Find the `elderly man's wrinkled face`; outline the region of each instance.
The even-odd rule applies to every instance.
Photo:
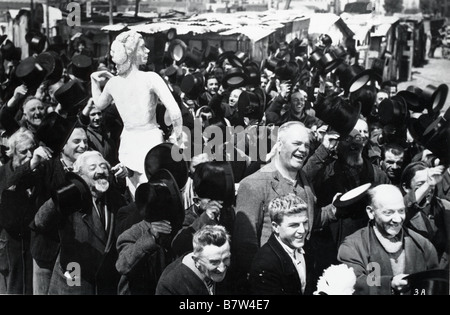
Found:
[[[66,144],[63,149],[63,153],[70,161],[75,162],[78,157],[83,153],[87,151],[88,147],[88,139],[85,130],[81,128],[75,128]]]
[[[385,154],[385,158],[382,162],[381,165],[383,169],[391,180],[397,180],[400,178],[404,161],[404,153],[396,155],[391,151],[387,151]]]
[[[220,247],[213,245],[207,245],[204,247],[202,252],[198,254],[198,256],[194,258],[196,262],[198,270],[202,273],[208,278],[215,282],[219,282],[223,281],[226,275],[228,269],[230,265],[231,252],[230,251],[230,245],[227,241],[225,244]]]
[[[108,182],[109,174],[109,167],[106,161],[102,156],[94,155],[87,158],[84,165],[82,167],[82,173],[81,175],[91,189],[92,192],[105,193],[109,188],[109,180]]]
[[[45,108],[41,101],[37,99],[34,99],[29,101],[24,105],[23,110],[23,114],[26,121],[34,127],[39,127],[45,115]]]
[[[294,114],[300,114],[304,112],[305,108],[305,98],[303,94],[304,93],[298,92],[291,94],[291,108]]]
[[[282,166],[289,170],[296,171],[300,170],[303,166],[309,154],[310,146],[310,137],[308,132],[306,128],[299,125],[290,127],[284,138],[279,140],[281,142],[279,150],[280,160]]]
[[[393,193],[375,197],[374,205],[367,208],[368,212],[369,218],[375,222],[375,226],[382,235],[388,238],[392,238],[398,235],[401,230],[406,217],[405,206],[401,192],[393,191]]]
[[[16,167],[23,165],[30,161],[33,155],[33,152],[35,148],[35,142],[31,140],[26,141],[17,143],[13,157],[13,166]]]
[[[102,111],[95,107],[90,113],[89,115],[90,119],[90,126],[95,129],[96,129],[100,128],[102,121]]]
[[[232,91],[229,97],[229,103],[230,107],[235,107],[237,103],[242,92],[242,90],[238,89],[236,89]]]

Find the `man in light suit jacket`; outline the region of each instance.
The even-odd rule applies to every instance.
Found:
[[[102,294],[116,294],[119,276],[115,268],[115,263],[117,259],[115,227],[115,215],[119,207],[124,205],[120,195],[114,192],[109,183],[110,166],[100,153],[94,150],[81,154],[74,164],[74,173],[70,173],[66,178],[71,183],[59,190],[56,199],[56,203],[51,199],[41,207],[35,217],[35,224],[38,229],[43,230],[57,222],[59,230],[61,248],[54,267],[49,290],[49,294],[83,294],[87,295]]]
[[[303,248],[305,244],[307,234],[309,229],[308,222],[307,204],[300,198],[293,194],[288,195],[276,198],[269,203],[269,209],[273,232],[267,243],[259,249],[253,261],[249,278],[251,293],[257,295],[311,295],[315,287],[311,276],[311,272],[313,265],[310,254],[306,253]]]

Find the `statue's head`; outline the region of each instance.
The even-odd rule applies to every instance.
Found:
[[[134,31],[128,31],[122,33],[118,35],[112,44],[111,48],[111,52],[112,60],[116,65],[119,75],[124,73],[130,69],[133,64],[138,66],[147,63],[149,51],[145,46],[145,42],[140,34]]]

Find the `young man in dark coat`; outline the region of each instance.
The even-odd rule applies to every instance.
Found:
[[[293,194],[276,198],[269,203],[269,210],[272,223],[273,232],[267,243],[259,249],[253,261],[249,277],[251,293],[257,295],[304,295],[311,294],[314,290],[311,276],[308,271],[312,270],[312,262],[303,249],[308,231],[308,219],[307,204],[300,198]]]

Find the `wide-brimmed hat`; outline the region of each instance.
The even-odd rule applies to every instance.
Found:
[[[336,69],[336,73],[338,77],[340,82],[340,86],[348,93],[348,92],[352,93],[358,90],[364,86],[376,77],[373,70],[370,69],[366,70],[362,67],[356,65],[350,66],[344,63],[343,63]]]
[[[330,97],[322,102],[320,102],[315,106],[316,116],[318,118],[324,122],[329,125],[341,135],[341,137],[348,136],[354,128],[360,116],[361,110],[361,105],[359,102],[355,105],[351,105],[347,99],[337,96]]]
[[[193,179],[194,181],[194,191],[199,198],[206,198],[219,201],[223,201],[225,206],[233,205],[235,201],[235,184],[232,167],[229,162],[208,162],[200,164],[196,167]]]
[[[82,83],[77,80],[71,80],[63,85],[54,93],[54,97],[65,111],[71,116],[78,114],[81,109],[85,106],[90,96],[89,95],[88,91],[86,91]]]
[[[85,82],[90,81],[90,75],[92,74],[93,70],[93,61],[91,57],[81,54],[73,57],[69,66],[69,72],[75,76],[76,77]]]
[[[188,47],[185,42],[179,39],[175,39],[170,42],[168,49],[169,54],[172,60],[177,61],[175,62],[180,63],[184,61],[187,54],[187,51]]]
[[[205,91],[205,79],[203,75],[199,72],[195,72],[195,73],[184,76],[181,82],[180,87],[181,91],[185,93],[190,99],[197,99],[200,95],[202,93]]]
[[[52,150],[55,155],[62,151],[63,148],[70,137],[74,129],[77,125],[77,119],[67,119],[61,116],[54,111],[46,116],[43,120],[36,133],[36,137],[48,147]]]
[[[234,89],[246,86],[248,81],[248,77],[246,73],[243,68],[233,67],[226,72],[224,77],[222,81],[222,86],[226,89]]]
[[[25,36],[25,38],[31,50],[36,53],[39,54],[44,50],[46,43],[47,39],[46,36],[39,32],[29,31]]]
[[[431,85],[427,85],[423,90],[421,96],[425,103],[426,109],[427,107],[429,113],[433,113],[438,115],[445,105],[449,90],[448,84],[442,84],[438,87]]]
[[[337,208],[336,217],[342,218],[351,217],[352,215],[356,215],[361,214],[361,211],[365,213],[365,209],[367,205],[367,200],[368,192],[372,185],[371,183],[367,183],[351,190],[344,194],[338,197],[333,204]]]
[[[46,70],[38,62],[37,64],[36,58],[32,57],[28,57],[20,62],[15,71],[15,76],[22,82],[31,90],[38,88],[45,78],[47,74]]]
[[[385,125],[390,125],[388,124],[397,125],[404,125],[409,116],[407,104],[404,98],[400,96],[395,96],[391,98],[383,100],[380,104],[378,114],[379,114],[380,122]]]
[[[145,158],[144,165],[146,177],[151,180],[153,175],[157,173],[161,169],[167,169],[174,177],[176,181],[181,190],[186,184],[188,177],[188,167],[186,162],[183,158],[179,161],[177,161],[172,157],[172,152],[176,150],[180,152],[179,148],[175,145],[170,143],[163,143],[156,146],[149,151]]]
[[[49,51],[39,54],[36,60],[46,71],[46,75],[45,79],[49,81],[50,84],[54,84],[61,79],[63,71],[63,63],[59,54],[53,51]]]
[[[80,210],[84,212],[89,212],[92,208],[92,195],[89,187],[83,178],[76,174],[72,172],[68,172],[65,176],[65,182],[53,192],[52,198],[56,206],[60,212],[67,215]]]
[[[247,117],[253,119],[261,120],[264,114],[266,101],[266,97],[264,92],[260,86],[252,91],[242,91],[238,99],[237,103],[239,115],[243,117]]]
[[[136,205],[139,211],[144,214],[144,219],[149,222],[155,222],[165,220],[170,222],[172,229],[172,234],[176,234],[181,228],[183,224],[185,215],[181,193],[176,181],[172,174],[167,169],[160,169],[152,176],[148,183],[142,184],[137,188],[135,196]]]
[[[408,281],[408,285],[410,289],[410,295],[417,295],[418,292],[421,295],[449,295],[449,269],[435,269],[431,270],[423,271],[411,274],[403,278],[403,279]]]

